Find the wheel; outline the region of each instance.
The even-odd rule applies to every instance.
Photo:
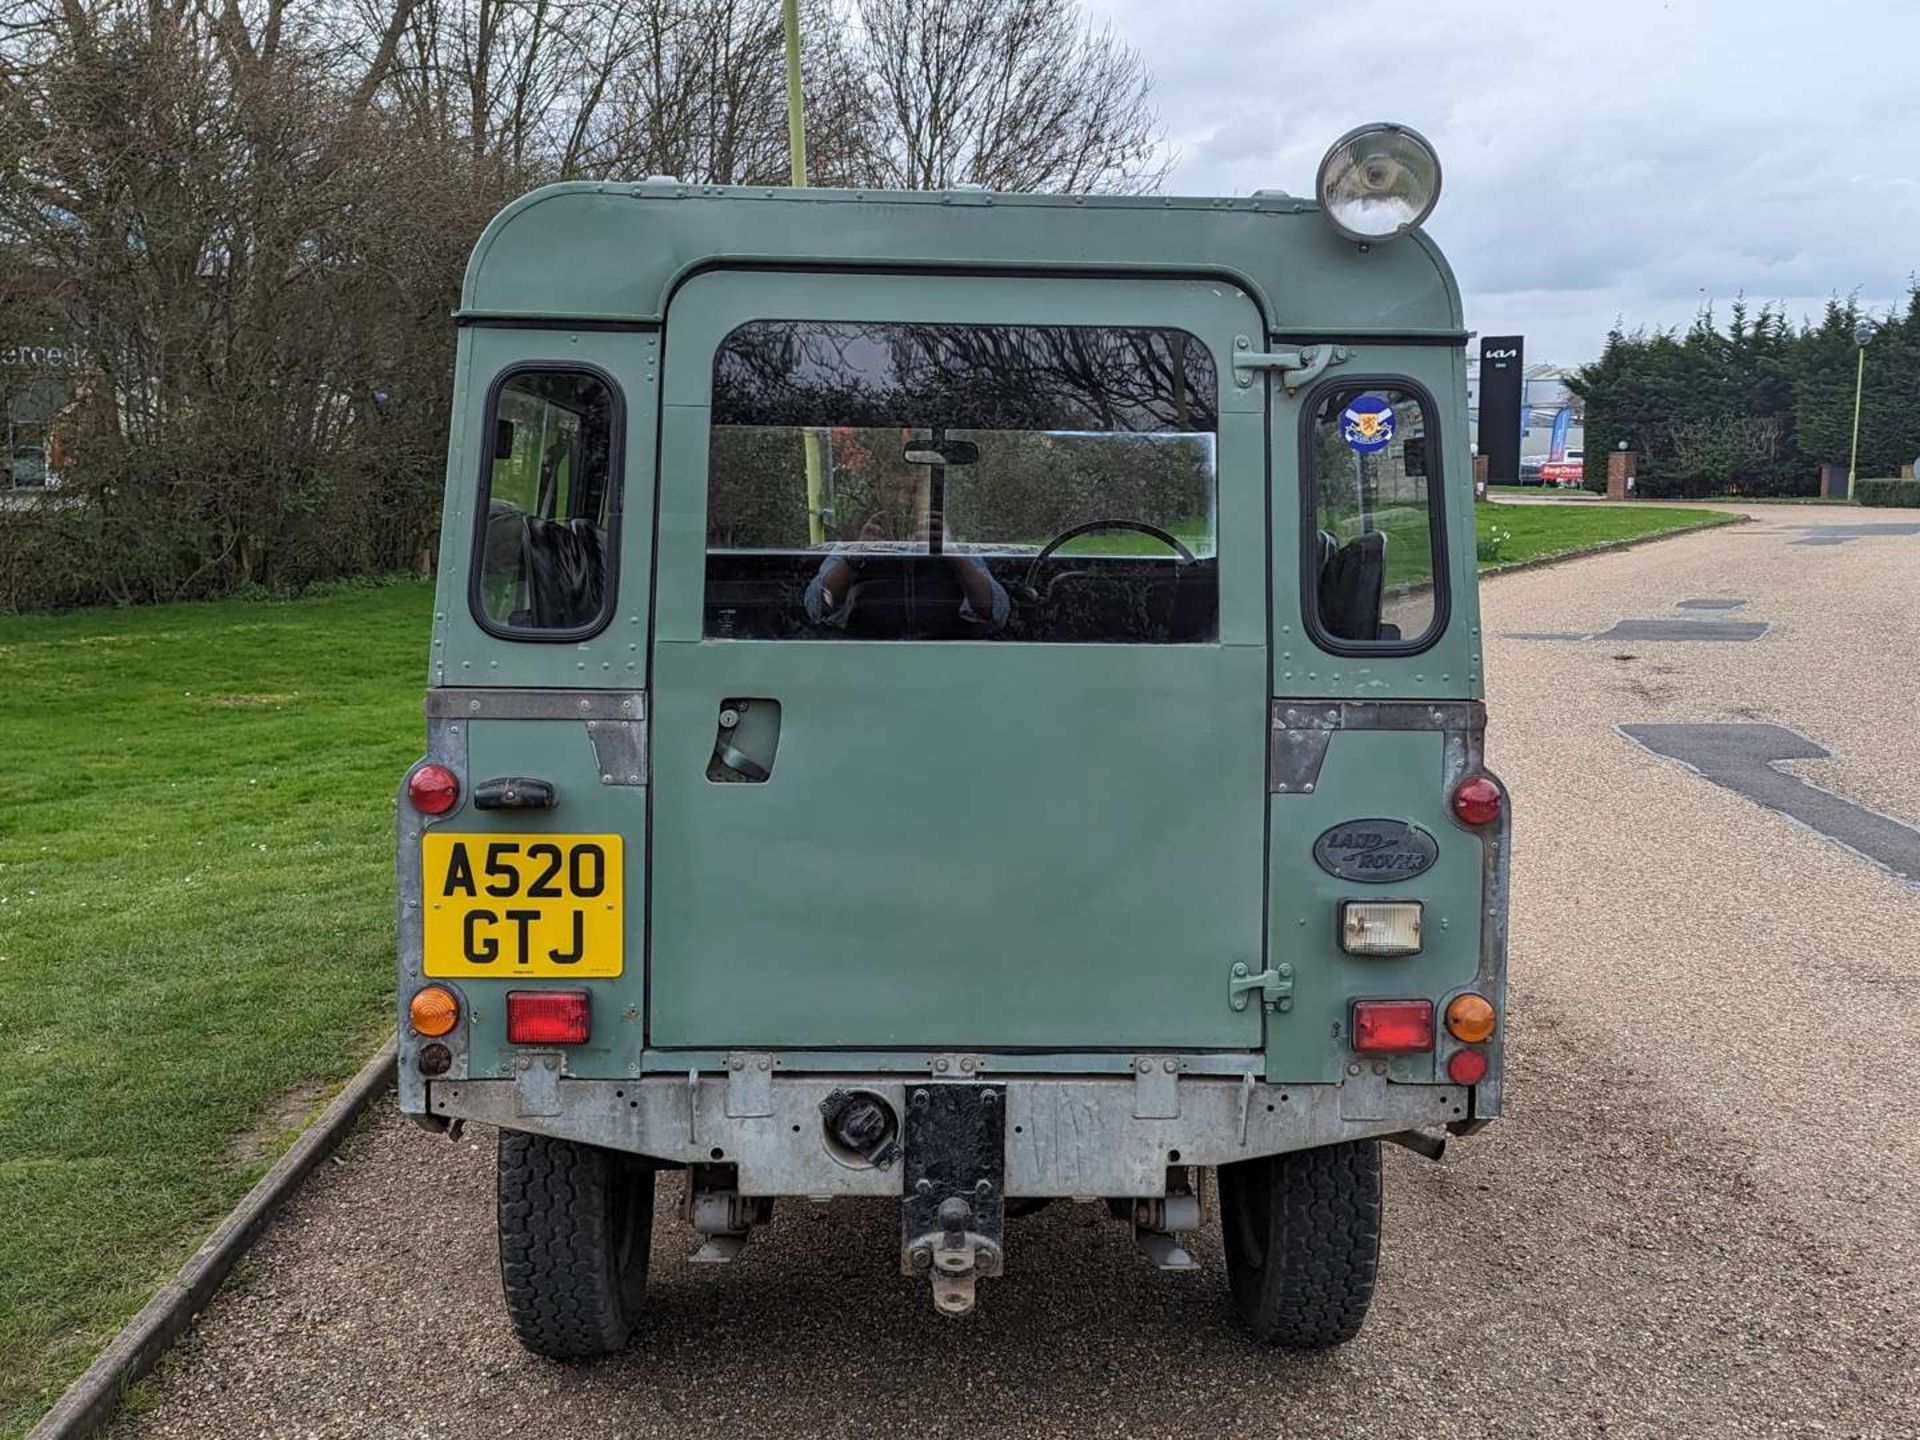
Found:
[[[503,1290],[512,1326],[522,1346],[535,1353],[563,1361],[611,1354],[623,1348],[636,1324],[647,1279],[654,1203],[654,1175],[631,1157],[589,1145],[503,1129],[498,1142],[497,1219]]]
[[[1263,1342],[1291,1349],[1322,1349],[1353,1339],[1362,1327],[1376,1281],[1383,1182],[1378,1140],[1364,1140],[1233,1163],[1218,1168],[1221,1221],[1228,1278],[1236,1309],[1251,1332]]]

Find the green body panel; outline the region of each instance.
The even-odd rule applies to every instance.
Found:
[[[591,981],[594,1008],[592,1041],[569,1054],[568,1073],[601,1077],[630,1074],[643,1042],[647,881],[645,835],[647,792],[643,786],[603,786],[584,724],[578,720],[479,720],[466,721],[470,784],[517,775],[552,781],[561,800],[554,810],[478,812],[467,806],[458,812],[448,831],[477,834],[621,834],[624,838],[624,971],[618,978]],[[508,1071],[503,993],[504,989],[579,988],[578,982],[521,978],[509,981],[467,980],[459,983],[467,1000],[473,1075]]]
[[[1176,272],[1218,274],[1252,297],[1274,330],[1301,338],[1323,333],[1354,338],[1423,332],[1462,343],[1459,291],[1444,259],[1423,233],[1361,251],[1335,234],[1310,201],[1279,195],[1227,198],[955,194],[569,183],[531,192],[500,213],[481,236],[466,274],[462,316],[659,323],[678,284],[705,267],[761,265],[896,269],[1035,270],[1153,276]]]
[[[1260,1043],[1259,1014],[1226,1006],[1228,973],[1259,958],[1267,701],[1264,398],[1230,378],[1235,337],[1258,331],[1259,317],[1246,298],[1220,283],[822,276],[725,273],[701,275],[677,294],[669,317],[653,693],[654,870],[650,1034],[654,1045],[1249,1048]],[[762,317],[1180,326],[1212,348],[1224,411],[1218,452],[1219,530],[1231,545],[1221,560],[1221,643],[1189,646],[716,641],[701,638],[712,351],[738,324]],[[771,697],[783,706],[778,756],[767,784],[716,784],[705,778],[722,700]]]
[[[652,1038],[657,1046],[1210,1047],[1258,1045],[1259,1014],[1227,1008],[1227,975],[1260,955],[1264,798],[1265,652],[1253,647],[1161,647],[1148,661],[1116,647],[723,643],[661,645],[656,664]],[[713,784],[704,778],[721,695],[775,695],[784,708],[778,760],[768,784]]]
[[[1348,360],[1328,370],[1325,381],[1340,384],[1369,379],[1412,380],[1431,395],[1441,440],[1435,452],[1443,490],[1450,603],[1448,626],[1429,649],[1407,658],[1335,656],[1317,648],[1303,626],[1300,578],[1300,460],[1303,413],[1313,393],[1311,386],[1290,397],[1278,384],[1273,387],[1270,439],[1274,480],[1273,587],[1274,681],[1276,696],[1287,698],[1416,699],[1482,699],[1484,686],[1478,595],[1478,573],[1464,352],[1457,347],[1404,344],[1352,345]]]
[[[458,395],[442,525],[430,676],[432,685],[525,688],[641,689],[645,685],[650,600],[647,580],[652,568],[653,477],[657,438],[659,337],[658,333],[484,329],[463,330],[457,364]],[[612,621],[602,632],[579,642],[508,641],[487,633],[474,618],[468,603],[479,481],[490,450],[486,412],[488,395],[495,381],[508,369],[537,368],[543,364],[590,366],[611,377],[624,401],[624,442],[620,458],[623,520],[615,537],[619,556],[616,607]]]
[[[468,725],[468,782],[519,774],[555,780],[563,802],[552,814],[457,812],[446,824],[472,832],[617,830],[626,837],[626,972],[594,983],[595,1043],[566,1055],[568,1074],[611,1078],[696,1062],[732,1047],[835,1047],[921,1066],[927,1050],[1264,1051],[1264,1072],[1276,1082],[1338,1081],[1350,1060],[1346,1009],[1360,995],[1442,995],[1471,981],[1481,960],[1482,840],[1448,818],[1439,730],[1335,733],[1313,794],[1268,794],[1268,704],[1279,699],[1462,700],[1482,692],[1460,300],[1444,262],[1423,235],[1359,252],[1300,200],[860,195],[809,191],[749,192],[653,185],[551,187],[514,204],[488,228],[467,274],[459,354],[431,678],[433,685],[648,691],[648,783],[604,786],[579,721],[482,719]],[[1219,366],[1220,643],[1188,646],[712,641],[701,638],[709,394],[714,345],[752,318],[843,318],[1175,325],[1202,338]],[[1411,379],[1432,395],[1445,502],[1452,617],[1437,644],[1419,656],[1353,659],[1316,649],[1302,623],[1299,435],[1311,387],[1290,396],[1269,371],[1238,385],[1232,355],[1336,336],[1350,352],[1326,379]],[[594,365],[618,385],[625,411],[616,606],[605,630],[577,644],[497,639],[473,621],[466,598],[491,383],[511,365]],[[1313,862],[1313,839],[1340,821],[1375,816],[1416,823],[1439,841],[1439,862],[1412,882],[1383,888],[1337,880]],[[715,784],[704,778],[721,699],[776,698],[783,705],[777,761],[766,784]],[[1416,898],[1426,903],[1425,952],[1409,959],[1356,959],[1340,951],[1338,902],[1353,898]],[[500,999],[468,981],[470,1074],[511,1073]],[[1234,964],[1294,966],[1288,1010],[1230,1009],[1227,983]],[[1393,1079],[1433,1081],[1432,1057],[1393,1060]]]
[[[1455,824],[1448,810],[1443,781],[1443,736],[1433,731],[1357,731],[1333,735],[1313,794],[1274,795],[1271,800],[1270,954],[1295,966],[1291,1011],[1269,1017],[1268,1078],[1284,1082],[1337,1082],[1350,1056],[1347,1040],[1348,1006],[1356,997],[1441,996],[1472,981],[1480,962],[1481,845],[1479,839]],[[1413,879],[1388,885],[1359,884],[1327,874],[1313,859],[1313,842],[1323,831],[1347,819],[1390,818],[1418,826],[1438,841],[1439,857],[1431,869]],[[1413,957],[1363,957],[1346,954],[1339,945],[1339,903],[1350,899],[1423,901],[1423,950]],[[1389,1063],[1393,1080],[1424,1082],[1435,1080],[1433,1055],[1395,1056]]]

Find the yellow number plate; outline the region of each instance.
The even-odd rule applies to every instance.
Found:
[[[622,839],[621,835],[455,834],[430,831],[422,839],[424,970],[428,976],[458,978],[572,977],[605,978],[622,974],[623,904]]]

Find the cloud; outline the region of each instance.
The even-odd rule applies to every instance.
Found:
[[[1531,357],[1573,365],[1594,355],[1617,316],[1631,325],[1683,326],[1706,301],[1781,302],[1790,315],[1817,314],[1830,295],[1855,293],[1875,308],[1901,302],[1920,257],[1920,91],[1904,58],[1920,52],[1920,5],[1846,0],[1818,7],[1775,0],[1484,0],[1480,3],[1364,0],[1315,7],[1261,0],[1170,7],[1161,0],[1088,0],[1087,8],[1143,53],[1157,76],[1156,99],[1179,157],[1167,188],[1191,194],[1244,194],[1263,187],[1310,193],[1319,156],[1340,132],[1370,118],[1410,123],[1435,143],[1445,167],[1445,193],[1429,228],[1456,266],[1473,329],[1528,334]]]

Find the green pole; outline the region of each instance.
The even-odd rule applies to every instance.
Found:
[[[783,0],[783,20],[786,66],[791,175],[791,185],[804,188],[808,182],[798,7],[798,0]]]
[[[786,66],[791,183],[797,189],[808,185],[798,0],[783,0],[783,24]],[[817,428],[808,427],[803,433],[806,479],[806,499],[810,543],[818,547],[825,543],[824,478],[826,466],[822,436]]]
[[[1858,359],[1856,379],[1856,390],[1847,492],[1848,502],[1853,502],[1857,463],[1857,455],[1864,374],[1865,346],[1861,345],[1858,350]]]

